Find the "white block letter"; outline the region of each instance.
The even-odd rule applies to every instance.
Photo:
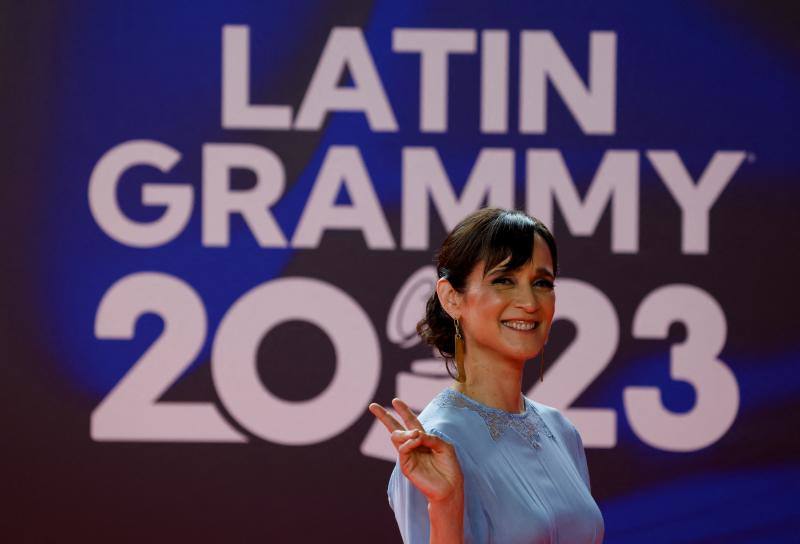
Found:
[[[547,83],[548,78],[560,95],[584,133],[589,134],[615,134],[616,63],[616,34],[612,32],[590,32],[589,73],[587,88],[555,38],[550,31],[523,31],[521,39],[520,68],[520,133],[541,134],[546,133]]]
[[[190,185],[146,183],[142,185],[142,202],[149,205],[166,206],[166,210],[160,219],[146,224],[134,221],[125,216],[118,203],[116,191],[119,180],[125,171],[135,166],[144,165],[153,167],[167,174],[182,156],[173,148],[159,142],[147,140],[133,140],[116,146],[104,154],[95,166],[90,177],[88,192],[89,206],[93,217],[102,230],[110,237],[120,243],[133,247],[155,247],[165,244],[175,238],[185,227],[192,212],[193,200],[193,189]]]
[[[540,150],[530,149],[527,155],[527,210],[553,228],[553,201],[557,200],[568,228],[573,235],[589,236],[593,234],[607,205],[612,203],[611,228],[612,233],[611,240],[612,250],[617,253],[636,253],[638,249],[639,187],[639,157],[636,151],[610,150],[606,152],[597,170],[583,202],[580,198],[561,154],[559,150]]]
[[[320,130],[328,111],[343,111],[364,112],[372,131],[398,131],[396,121],[362,32],[360,28],[334,28],[330,34],[297,115],[295,128],[307,130]],[[345,67],[349,70],[353,83],[353,87],[337,87],[338,82]]]
[[[261,284],[239,298],[221,320],[213,343],[211,370],[214,385],[222,403],[230,414],[252,433],[273,443],[291,445],[308,445],[334,438],[364,416],[364,407],[372,399],[380,380],[381,366],[380,341],[368,315],[348,293],[320,280],[308,278],[288,278],[284,277]],[[323,391],[311,399],[300,401],[285,400],[268,390],[260,379],[257,354],[263,338],[272,328],[289,321],[302,321],[318,328],[328,337],[334,351],[335,367],[332,378]],[[279,353],[268,356],[268,364],[276,364]]]
[[[481,133],[507,133],[508,127],[508,32],[500,30],[487,30],[482,32],[481,71]]]
[[[285,181],[284,167],[277,155],[269,149],[251,144],[205,144],[203,148],[203,246],[225,247],[229,245],[229,216],[232,212],[241,213],[261,247],[286,247],[286,240],[273,216],[269,213],[268,208],[278,200],[283,192]],[[251,190],[230,190],[230,171],[237,168],[250,170],[255,173],[256,183]]]
[[[712,206],[730,181],[745,157],[745,152],[733,152],[717,151],[704,171],[696,185],[678,155],[675,151],[648,151],[646,155],[682,210],[682,250],[684,254],[707,254],[709,250],[709,213]]]
[[[292,246],[298,248],[318,248],[323,232],[328,229],[341,230],[357,229],[362,231],[369,249],[395,249],[395,244],[358,148],[350,146],[331,146],[328,150],[292,240]],[[346,189],[353,205],[336,205],[335,201],[342,187]]]
[[[292,112],[290,105],[264,105],[254,106],[249,103],[250,71],[249,40],[249,27],[242,25],[224,25],[223,30],[222,55],[222,127],[226,129],[290,129]]]
[[[476,32],[471,30],[433,29],[393,29],[393,50],[397,52],[410,53],[420,53],[420,130],[424,132],[445,132],[447,128],[448,58],[449,53],[474,53],[476,48]]]
[[[482,207],[485,199],[489,206],[513,208],[514,166],[514,152],[509,149],[483,149],[478,156],[461,195],[457,198],[437,151],[428,147],[408,147],[403,149],[402,241],[403,249],[427,249],[429,242],[429,195],[437,210],[445,229],[449,231],[466,216]]]

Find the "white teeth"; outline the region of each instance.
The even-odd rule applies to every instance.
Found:
[[[520,330],[524,331],[533,329],[537,327],[538,322],[516,321],[503,321],[502,323],[506,326],[512,328],[516,330]]]

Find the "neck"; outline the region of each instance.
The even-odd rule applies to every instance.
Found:
[[[514,413],[521,413],[524,407],[520,398],[524,361],[515,361],[500,359],[495,355],[478,353],[474,350],[468,350],[464,363],[467,378],[465,382],[455,384],[454,388],[460,392],[487,406]]]

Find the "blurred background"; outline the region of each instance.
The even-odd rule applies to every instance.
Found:
[[[413,332],[435,279],[433,256],[446,233],[465,215],[485,205],[525,209],[553,227],[560,250],[557,317],[546,355],[544,383],[538,384],[538,361],[532,361],[523,386],[528,397],[559,408],[580,428],[609,543],[799,542],[800,524],[795,498],[800,490],[798,306],[798,70],[797,9],[793,2],[236,2],[5,2],[0,6],[3,122],[2,329],[3,491],[8,500],[0,524],[4,541],[400,542],[385,492],[394,454],[365,406],[400,396],[418,410],[449,382],[442,364]]]

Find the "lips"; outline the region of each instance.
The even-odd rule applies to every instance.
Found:
[[[506,320],[501,322],[503,325],[514,330],[521,331],[530,331],[536,329],[540,323],[537,321],[511,320]]]

